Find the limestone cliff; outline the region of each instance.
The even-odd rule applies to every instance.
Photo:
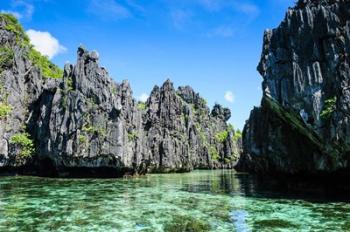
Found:
[[[217,105],[210,111],[204,99],[189,86],[176,88],[169,79],[161,87],[155,86],[146,103],[138,102],[133,98],[131,88],[128,82],[116,83],[109,77],[107,70],[99,65],[99,56],[97,52],[90,52],[83,47],[79,47],[77,53],[77,61],[76,65],[66,64],[62,73],[59,68],[43,57],[30,46],[29,41],[16,19],[8,15],[0,14],[0,54],[7,59],[0,59],[1,70],[0,81],[0,171],[11,171],[53,176],[119,176],[127,174],[154,172],[168,172],[189,171],[196,168],[231,168],[236,164],[241,150],[239,141],[234,139],[234,130],[227,122],[231,115],[230,110]]]
[[[341,0],[299,0],[294,8],[290,8],[279,27],[265,32],[262,56],[258,69],[263,78],[263,98],[261,107],[253,110],[243,132],[244,155],[241,160],[239,167],[244,170],[267,173],[304,174],[310,175],[335,173],[350,174],[349,166],[350,156],[350,89],[349,85],[350,75],[349,58],[350,50],[350,2]]]

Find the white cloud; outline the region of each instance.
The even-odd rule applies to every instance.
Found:
[[[54,57],[56,55],[65,51],[66,51],[66,48],[59,43],[59,41],[48,32],[36,31],[32,29],[31,29],[27,31],[27,33],[31,41],[31,43],[37,51],[38,51],[44,55],[48,56],[50,59]]]
[[[142,102],[146,102],[149,97],[149,95],[145,93],[141,94],[138,98],[138,100]]]
[[[90,0],[90,4],[88,8],[89,12],[98,16],[103,19],[122,19],[130,17],[131,15],[130,11],[124,6],[114,0],[102,0],[104,1],[96,0]]]
[[[226,91],[225,95],[224,96],[224,97],[227,102],[233,103],[235,99],[233,92],[229,91]]]

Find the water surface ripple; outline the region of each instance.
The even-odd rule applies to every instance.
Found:
[[[217,171],[196,171],[184,174],[155,174],[129,179],[55,179],[32,177],[0,177],[0,231],[130,231],[181,231],[181,229],[195,228],[199,230],[220,231],[237,231],[241,232],[260,231],[350,231],[350,204],[343,202],[328,200],[317,200],[297,198],[289,195],[261,189],[249,175],[241,174],[228,170]]]

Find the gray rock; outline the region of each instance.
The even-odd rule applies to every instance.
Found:
[[[128,81],[117,84],[109,76],[107,70],[98,64],[99,56],[97,52],[90,52],[82,46],[78,47],[76,65],[65,64],[63,78],[59,79],[43,78],[40,72],[27,58],[25,49],[18,45],[13,34],[5,29],[4,22],[0,22],[0,46],[10,43],[15,52],[14,63],[5,69],[1,74],[0,102],[7,102],[13,109],[6,117],[0,118],[0,171],[10,169],[21,171],[30,169],[32,173],[41,175],[80,176],[118,176],[151,172],[175,172],[188,171],[198,168],[231,168],[237,163],[241,150],[240,142],[233,141],[234,132],[226,122],[232,113],[228,110],[217,104],[211,114],[204,99],[189,86],[176,90],[169,79],[161,87],[155,86],[147,102],[143,104],[135,101]],[[21,158],[23,147],[10,143],[11,136],[29,132],[34,145],[35,151],[31,157]],[[219,133],[224,134],[220,141],[216,138]]]
[[[279,27],[265,32],[263,50],[258,69],[264,79],[263,84],[264,96],[261,107],[253,110],[244,130],[243,137],[244,154],[239,165],[240,169],[269,173],[278,172],[288,174],[296,174],[345,173],[349,174],[350,149],[349,98],[350,100],[349,83],[350,72],[348,55],[350,51],[350,5],[349,1],[333,0],[299,0],[295,8],[290,8]]]

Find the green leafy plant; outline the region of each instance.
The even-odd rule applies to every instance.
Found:
[[[325,101],[324,107],[321,113],[320,112],[320,117],[325,120],[329,119],[334,111],[336,110],[336,106],[337,98],[336,96],[331,98],[330,98]]]
[[[111,91],[113,95],[116,95],[117,94],[117,90],[116,86],[113,85]]]
[[[35,50],[33,46],[30,44],[30,40],[28,36],[25,32],[23,28],[16,18],[12,14],[0,13],[0,20],[5,21],[5,30],[6,30],[15,34],[17,43],[22,47],[27,48],[27,54],[26,54],[31,61],[33,65],[40,69],[43,76],[47,78],[63,78],[63,70],[51,62],[48,57],[44,56],[39,52]],[[0,67],[1,65],[1,60],[4,59],[9,60],[10,51],[7,48],[6,54],[8,55],[4,56],[3,54],[0,55]]]
[[[73,91],[74,90],[73,81],[71,78],[68,78],[67,83],[68,91]]]
[[[10,47],[4,46],[5,47],[0,47],[0,72],[5,69],[11,66],[13,62],[14,57],[14,53],[13,51]]]
[[[237,131],[236,129],[233,139],[234,141],[238,141],[241,137],[242,139],[242,132],[238,129]]]
[[[228,126],[227,131],[230,132],[234,131],[234,126],[230,123],[228,123]]]
[[[140,102],[137,104],[137,108],[140,110],[146,110],[147,107],[145,103],[144,102]]]
[[[11,105],[5,103],[1,103],[0,101],[0,119],[6,117],[12,110],[12,109]]]
[[[32,61],[33,65],[37,66],[40,70],[43,76],[47,78],[62,78],[63,76],[63,70],[61,69],[50,61],[48,58],[48,57],[41,55],[41,53],[37,51],[32,47],[31,47],[29,51],[28,58]]]
[[[129,142],[136,141],[138,137],[139,136],[135,133],[137,132],[128,132],[128,140]]]
[[[85,144],[87,140],[86,136],[82,135],[79,135],[78,140],[79,138],[79,142],[83,144],[84,142]]]
[[[221,142],[219,143],[224,143],[227,139],[229,134],[228,131],[225,130],[225,131],[218,132],[215,136],[216,141]]]
[[[5,30],[9,31],[15,34],[17,42],[20,42],[22,39],[24,44],[29,44],[29,38],[26,34],[23,28],[14,15],[5,13],[1,13],[0,16],[0,20],[5,21]]]
[[[100,127],[96,127],[86,124],[85,124],[82,129],[82,131],[90,134],[97,134],[103,136],[107,135],[106,134],[106,130],[104,128]]]
[[[31,157],[34,152],[34,144],[28,133],[21,133],[13,135],[10,139],[10,144],[12,144],[20,146],[21,150],[20,154],[19,154],[21,158],[27,158]]]
[[[209,150],[209,154],[211,158],[211,160],[218,161],[220,158],[219,152],[217,150],[214,146],[210,146]]]

